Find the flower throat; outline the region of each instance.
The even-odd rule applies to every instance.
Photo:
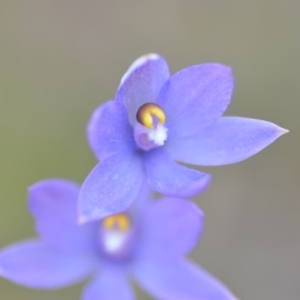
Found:
[[[167,133],[168,129],[164,125],[166,121],[166,116],[163,110],[159,105],[152,103],[146,103],[139,108],[136,115],[137,122],[135,126],[135,140],[139,147],[145,150],[150,150],[159,146],[163,146],[167,138]]]

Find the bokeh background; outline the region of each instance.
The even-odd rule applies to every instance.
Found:
[[[195,199],[206,215],[206,225],[201,241],[191,257],[228,285],[240,300],[265,300],[300,299],[300,181],[300,141],[299,136],[300,82],[300,2],[296,0],[275,1],[269,0],[236,1],[232,0],[166,1],[148,1],[54,0],[50,1],[28,0],[2,1],[0,8],[0,247],[34,235],[33,221],[27,210],[26,188],[38,180],[51,177],[65,177],[81,182],[96,162],[86,142],[85,127],[92,111],[101,103],[113,97],[121,77],[133,60],[145,53],[158,52],[167,58],[172,72],[191,65],[203,62],[218,62],[232,66],[236,81],[233,101],[226,114],[265,119],[289,129],[290,133],[282,137],[264,151],[244,162],[229,166],[201,169],[213,173],[212,187]],[[0,299],[78,299],[82,285],[55,291],[36,291],[17,286],[0,278]],[[139,289],[137,299],[152,299]]]

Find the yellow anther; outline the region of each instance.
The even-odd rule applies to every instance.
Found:
[[[130,221],[129,217],[125,214],[124,213],[120,213],[120,214],[113,215],[108,217],[103,220],[103,227],[107,230],[114,230],[123,231],[123,232],[128,230],[130,225]]]
[[[166,120],[166,118],[165,114],[163,110],[159,105],[152,103],[146,103],[139,108],[136,115],[137,120],[143,125],[148,128],[151,129],[154,127],[153,116],[157,117],[158,121],[160,124],[164,124]]]

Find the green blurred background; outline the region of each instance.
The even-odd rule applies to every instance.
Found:
[[[240,300],[296,300],[300,298],[300,183],[299,136],[300,82],[300,2],[295,0],[208,1],[93,1],[74,1],[1,0],[0,8],[0,247],[34,235],[33,221],[27,211],[26,188],[38,180],[51,177],[65,177],[81,182],[96,162],[86,142],[85,127],[92,111],[101,103],[113,97],[121,77],[133,60],[145,53],[158,52],[167,58],[172,72],[197,63],[214,61],[232,66],[236,82],[233,100],[227,114],[265,119],[289,129],[290,133],[282,137],[267,149],[245,162],[223,167],[201,169],[213,173],[212,187],[195,200],[206,214],[206,226],[200,243],[191,256],[200,264],[227,284]],[[25,289],[0,278],[0,299],[78,299],[82,285],[56,291],[40,291]],[[139,290],[138,299],[152,299]]]

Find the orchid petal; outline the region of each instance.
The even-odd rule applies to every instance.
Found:
[[[244,160],[260,151],[266,147],[287,131],[272,123],[266,121],[236,117],[222,117],[214,124],[200,133],[184,138],[173,140],[166,145],[166,149],[174,159],[182,162],[200,165],[213,166],[229,164],[238,162]]]
[[[203,228],[203,214],[200,209],[198,209],[196,205],[189,201],[177,198],[166,198],[155,202],[147,208],[141,224],[143,231],[140,243],[140,251],[142,256],[145,257],[168,259],[176,259],[190,252],[197,243]]]
[[[135,201],[133,201],[133,202],[128,209],[129,214],[134,218],[139,219],[143,213],[145,209],[146,206],[153,202],[154,197],[152,189],[150,187],[147,182],[146,175],[141,185]]]
[[[158,299],[171,300],[180,300],[184,299],[193,300],[237,300],[237,298],[217,279],[201,268],[188,261],[184,261],[158,262],[146,260],[142,263],[137,264],[134,270],[134,276],[138,283],[153,296]]]
[[[110,300],[133,300],[135,299],[133,291],[126,278],[125,274],[119,271],[115,270],[109,270],[107,267],[98,277],[89,284],[87,286],[83,292],[82,300],[93,300],[97,299]]]
[[[7,247],[0,252],[0,276],[10,280],[18,284],[34,288],[49,289],[58,288],[73,284],[85,278],[92,270],[95,262],[92,257],[79,255],[75,255],[63,253],[52,248],[42,242],[34,240],[28,240]]]
[[[167,117],[168,139],[178,138],[195,134],[208,126],[217,120],[224,112],[227,108],[231,99],[233,88],[233,79],[231,71],[229,67],[218,64],[205,64],[197,65],[181,70],[170,78],[165,84],[161,90],[157,102],[163,109]]]
[[[59,250],[66,252],[95,252],[97,247],[95,239],[97,227],[97,224],[91,223],[80,226],[77,223],[77,201],[79,194],[79,187],[76,183],[66,180],[58,179],[42,180],[29,188],[29,205],[30,211],[36,220],[36,230],[45,242]]]
[[[194,196],[206,189],[210,181],[210,175],[205,173],[182,166],[176,163],[164,152],[162,148],[158,148],[144,154],[144,158],[148,179],[148,183],[153,190],[168,196],[187,198]]]
[[[101,161],[109,161],[112,163],[117,163],[122,160],[127,156],[133,153],[137,148],[134,139],[132,126],[129,123],[126,108],[122,104],[115,101],[109,101],[96,109],[93,114],[89,122],[87,129],[87,135],[90,146],[97,158]]]
[[[141,105],[151,102],[156,102],[159,91],[170,75],[167,63],[163,58],[156,54],[147,54],[136,60],[122,78],[121,82],[116,95],[115,100],[123,104],[127,109],[130,122],[133,126],[135,124],[137,111]]]
[[[78,204],[79,212],[79,221],[84,222],[103,218],[113,214],[119,213],[127,209],[136,197],[145,176],[141,159],[138,155],[132,155],[117,164],[112,165],[108,164],[100,163],[93,169],[85,180],[83,184],[80,192]]]

